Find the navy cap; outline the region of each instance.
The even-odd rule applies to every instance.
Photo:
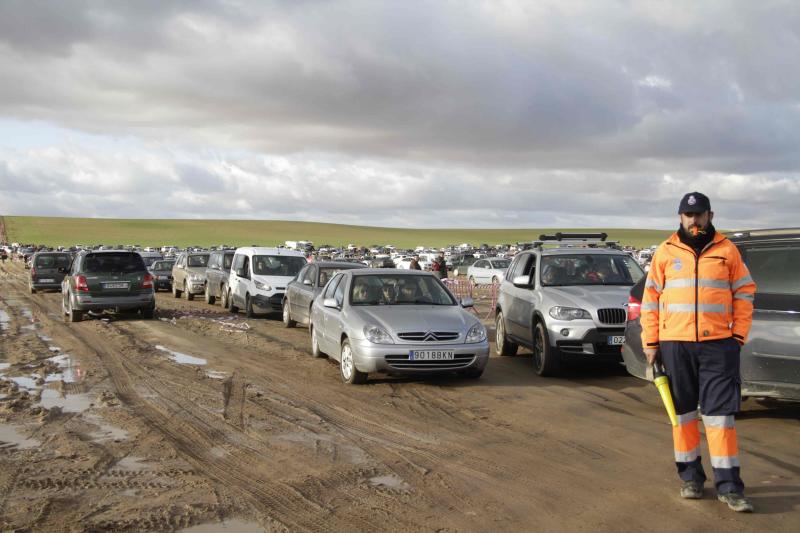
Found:
[[[711,210],[709,198],[704,194],[697,192],[690,193],[687,193],[682,199],[680,203],[678,212],[679,214],[688,213],[701,213]]]

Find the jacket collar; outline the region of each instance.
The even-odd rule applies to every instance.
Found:
[[[681,241],[677,231],[676,231],[667,239],[667,243],[678,247],[693,254],[694,255],[695,253],[693,249],[686,245]],[[715,231],[715,234],[711,241],[709,242],[703,250],[703,252],[712,246],[718,244],[727,239],[727,237],[718,231]]]

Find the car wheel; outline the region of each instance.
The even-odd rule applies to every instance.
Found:
[[[180,298],[181,294],[181,292],[177,287],[175,283],[173,281],[172,288],[173,298]]]
[[[189,301],[193,300],[194,295],[187,290],[187,285],[185,281],[184,280],[183,289],[183,290],[185,294],[186,300]]]
[[[479,379],[482,375],[485,369],[481,368],[471,368],[460,371],[459,374],[460,376],[469,379]]]
[[[205,291],[205,301],[207,304],[212,305],[215,303],[216,298],[210,294],[209,284],[206,284]]]
[[[519,346],[508,339],[506,335],[504,317],[502,311],[498,311],[496,319],[496,338],[495,342],[496,346],[496,354],[503,356],[511,356],[516,355]]]
[[[233,296],[230,290],[229,290],[227,294],[228,294],[228,300],[229,308],[230,312],[234,314],[238,313],[239,309],[238,307],[234,305],[233,300]]]
[[[67,301],[67,313],[69,321],[74,323],[77,322],[81,322],[83,318],[83,312],[78,310],[73,310],[71,299],[68,294]]]
[[[292,328],[296,325],[295,321],[291,319],[290,312],[290,304],[288,298],[284,298],[282,315],[284,327],[288,328]]]
[[[491,280],[492,285],[493,284],[497,284],[499,281],[497,277],[495,276],[493,276]]]
[[[342,344],[340,362],[340,369],[342,378],[345,383],[350,385],[357,384],[363,384],[366,380],[367,374],[358,370],[355,366],[353,353],[348,339],[345,339]]]
[[[228,309],[229,307],[228,294],[227,287],[223,286],[220,293],[221,295],[221,305],[224,309]]]
[[[311,352],[312,356],[316,358],[323,357],[325,354],[321,351],[319,346],[316,328],[312,325],[310,326],[311,342]]]
[[[154,308],[144,308],[141,310],[142,318],[148,320],[155,318],[154,317]]]
[[[253,307],[252,299],[251,299],[249,294],[246,295],[245,304],[245,313],[246,317],[251,318],[255,317],[255,313]]]
[[[548,337],[543,322],[538,322],[534,328],[533,351],[533,363],[535,372],[541,376],[552,376],[557,374],[559,369],[558,356],[555,350],[550,346]]]

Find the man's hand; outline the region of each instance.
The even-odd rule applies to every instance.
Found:
[[[658,352],[658,348],[644,348],[644,352],[647,359],[647,361],[649,365],[653,365],[655,363],[657,356]]]

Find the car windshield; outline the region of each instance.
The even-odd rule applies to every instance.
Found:
[[[83,271],[87,273],[126,272],[133,272],[147,270],[140,255],[137,253],[115,252],[117,253],[109,253],[91,254],[87,255],[83,263]]]
[[[189,255],[187,259],[187,263],[188,267],[203,267],[207,266],[208,260],[209,258],[209,254],[201,254],[197,255]]]
[[[142,257],[143,261],[146,266],[150,266],[161,258],[157,256],[150,256],[148,257]]]
[[[156,270],[160,271],[171,270],[174,264],[174,261],[157,261],[152,264],[152,270]]]
[[[274,276],[296,276],[299,271],[308,263],[305,257],[289,256],[254,255],[252,262],[252,267],[253,273],[257,275]]]
[[[350,299],[352,305],[455,305],[455,302],[449,293],[437,279],[428,275],[414,275],[394,274],[384,275],[376,274],[354,276]]]
[[[644,272],[635,260],[626,255],[576,254],[543,256],[541,260],[540,274],[541,284],[545,286],[605,285],[618,285],[631,286],[644,276]]]
[[[490,260],[491,268],[496,269],[507,269],[510,263],[510,261],[505,259],[500,259],[494,260]]]
[[[54,255],[40,255],[36,257],[35,266],[38,268],[68,268],[71,262],[71,256],[63,254]]]

